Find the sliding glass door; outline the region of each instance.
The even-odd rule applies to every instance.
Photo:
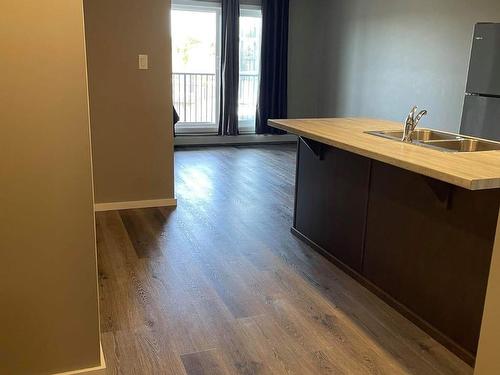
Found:
[[[184,4],[173,4],[171,16],[172,30],[173,103],[181,119],[176,126],[176,133],[180,134],[209,133],[218,133],[220,74],[219,69],[220,41],[220,6],[216,4],[202,3],[192,5]]]
[[[218,3],[182,0],[173,3],[171,15],[172,30],[173,102],[181,120],[176,125],[176,134],[217,134],[220,108],[220,75],[221,9]],[[242,5],[240,11],[239,56],[240,66],[238,109],[239,131],[243,133],[254,133],[256,109],[258,96],[262,29],[261,8]]]

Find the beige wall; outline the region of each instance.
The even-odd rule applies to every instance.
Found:
[[[489,280],[484,311],[475,370],[474,375],[487,375],[500,374],[500,214],[497,226],[497,233],[493,255],[490,271]]]
[[[95,190],[95,199],[97,203],[119,202],[173,198],[173,143],[172,120],[170,24],[170,0],[84,0],[88,61]],[[149,54],[150,70],[138,70],[138,54]]]
[[[99,361],[99,331],[91,164],[82,3],[78,0],[14,0],[2,1],[0,9],[0,182],[0,293],[1,299],[0,374],[45,374],[97,365]]]

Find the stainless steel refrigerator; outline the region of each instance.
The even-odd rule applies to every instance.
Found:
[[[500,23],[478,23],[475,27],[464,104],[461,127],[460,131],[462,134],[500,141]]]

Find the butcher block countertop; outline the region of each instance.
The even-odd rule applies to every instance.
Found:
[[[479,190],[500,188],[500,151],[472,152],[444,152],[433,149],[391,140],[365,133],[365,131],[394,130],[402,130],[403,124],[396,122],[364,118],[333,118],[329,119],[303,119],[269,120],[269,125],[286,131],[290,133],[370,158],[471,190]]]

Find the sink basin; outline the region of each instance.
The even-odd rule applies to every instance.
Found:
[[[461,138],[457,135],[438,131],[427,129],[418,129],[413,132],[413,140],[423,142],[435,140],[452,140]],[[387,138],[401,140],[403,136],[403,131],[374,131],[366,132],[371,134]]]
[[[457,139],[455,140],[450,140],[432,141],[426,142],[427,145],[444,149],[456,152],[470,152],[487,151],[500,150],[500,143],[496,142],[492,142],[484,140],[472,139]]]
[[[460,135],[427,129],[418,129],[413,132],[413,140],[412,144],[420,146],[428,147],[445,152],[470,152],[491,151],[500,150],[500,142],[489,141]],[[390,130],[386,131],[367,131],[366,133],[381,137],[398,141],[402,141],[403,134],[403,130]]]

